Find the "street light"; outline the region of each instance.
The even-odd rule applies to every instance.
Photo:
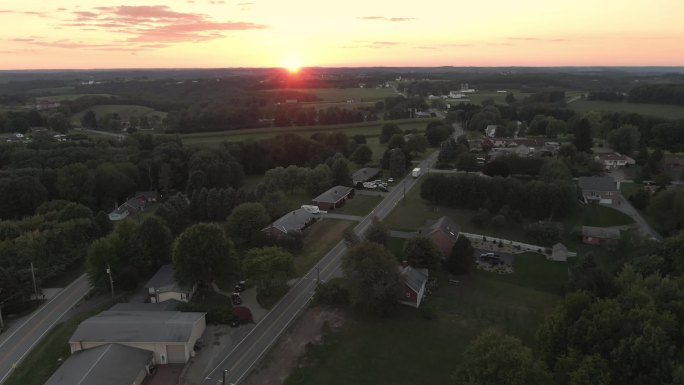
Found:
[[[106,273],[109,275],[109,279],[110,283],[111,293],[112,299],[114,299],[114,288],[113,283],[112,272],[109,264],[108,264],[106,269]]]

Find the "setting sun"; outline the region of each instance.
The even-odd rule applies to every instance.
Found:
[[[288,57],[283,60],[283,66],[288,72],[293,74],[299,72],[301,68],[302,64],[302,60],[298,57],[293,56],[289,57]]]

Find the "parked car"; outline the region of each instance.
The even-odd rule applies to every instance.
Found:
[[[235,285],[234,290],[234,292],[239,293],[240,293],[246,289],[246,281],[242,280],[244,281],[240,281]]]
[[[239,293],[233,293],[233,295],[231,297],[232,304],[235,306],[240,305],[242,304],[242,300]]]
[[[394,179],[392,178],[388,178],[387,181],[387,183],[393,183],[394,181]]]

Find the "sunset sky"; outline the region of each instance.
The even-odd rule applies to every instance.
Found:
[[[156,2],[152,0],[1,0],[0,5],[0,69],[122,68],[177,67],[277,67],[289,65],[318,66],[478,66],[684,65],[684,0],[502,0],[479,1],[431,0],[406,2],[393,0],[170,0]]]

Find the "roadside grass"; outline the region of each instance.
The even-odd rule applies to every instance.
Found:
[[[440,286],[429,298],[425,306],[435,315],[431,321],[423,317],[423,311],[403,306],[391,317],[381,318],[352,313],[348,322],[339,330],[331,333],[324,344],[312,347],[302,361],[304,364],[292,373],[284,384],[291,385],[326,384],[331,385],[354,384],[358,385],[383,384],[405,385],[422,384],[446,384],[452,382],[450,377],[455,367],[463,358],[462,354],[468,343],[486,329],[493,327],[519,337],[530,347],[533,343],[537,327],[547,312],[560,300],[560,296],[507,282],[499,276],[475,272],[468,276],[461,277],[459,285],[448,285],[445,273],[437,278]]]
[[[43,385],[53,373],[57,370],[61,363],[59,360],[64,360],[70,356],[70,349],[68,341],[71,336],[82,321],[110,308],[116,301],[116,300],[105,303],[90,311],[81,313],[70,319],[55,326],[44,338],[25,358],[3,384],[8,385]]]
[[[396,123],[402,130],[412,129],[423,131],[427,124],[432,120],[422,119],[402,119],[404,120],[383,121],[365,122],[334,125],[323,125],[292,127],[271,127],[214,132],[186,134],[181,135],[184,144],[189,145],[209,146],[213,145],[216,146],[223,142],[239,142],[249,140],[258,140],[270,138],[280,135],[287,134],[296,134],[305,137],[309,137],[313,134],[318,133],[344,133],[351,137],[358,134],[369,136],[377,136],[380,134],[382,125],[386,123]]]
[[[669,119],[684,119],[684,109],[680,106],[660,104],[631,103],[623,102],[589,101],[583,100],[579,100],[569,104],[568,107],[580,113],[584,113],[592,111],[637,113],[643,115],[647,115],[661,117]]]
[[[280,299],[286,295],[290,288],[287,284],[283,285],[280,285],[270,289],[268,295],[259,290],[258,289],[256,299],[260,306],[265,309],[271,309]]]
[[[342,239],[342,234],[345,229],[356,226],[357,222],[326,219],[321,219],[304,231],[304,246],[302,250],[296,254],[294,259],[295,269],[297,276],[303,276],[331,249]]]
[[[384,198],[377,196],[372,196],[356,194],[353,199],[347,200],[345,205],[330,212],[337,214],[342,214],[360,216],[365,216],[369,214]]]
[[[55,102],[68,101],[72,101],[82,97],[92,96],[93,97],[110,97],[115,96],[110,94],[63,94],[59,95],[42,96],[34,98],[38,101],[48,101]]]
[[[162,118],[166,117],[166,113],[158,111],[148,107],[135,105],[97,105],[75,114],[71,118],[71,124],[76,127],[81,127],[81,120],[87,110],[92,110],[98,118],[108,114],[118,114],[122,120],[127,120],[133,117],[141,117],[146,116],[148,117],[156,115]]]
[[[70,265],[66,267],[65,271],[61,274],[57,276],[44,280],[41,285],[44,288],[61,288],[67,286],[74,281],[85,272],[85,258],[80,258],[74,262]]]

